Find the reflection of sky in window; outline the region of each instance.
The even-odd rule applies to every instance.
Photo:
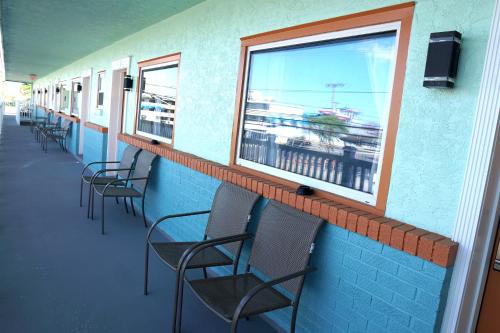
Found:
[[[145,92],[153,94],[175,98],[176,93],[177,77],[177,66],[173,67],[160,69],[148,70],[143,71],[143,76],[146,81]]]
[[[317,114],[319,109],[332,109],[332,90],[325,85],[332,83],[340,83],[345,86],[335,88],[335,100],[336,108],[351,108],[360,111],[358,118],[368,121],[380,122],[382,115],[386,113],[390,102],[393,64],[395,57],[394,51],[396,38],[396,32],[389,32],[365,37],[356,37],[342,40],[330,41],[326,44],[270,51],[253,52],[251,56],[251,66],[249,76],[249,90],[254,99],[261,99],[270,100],[276,103],[290,104],[302,107],[307,114]]]

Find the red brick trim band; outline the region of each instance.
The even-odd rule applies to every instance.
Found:
[[[84,126],[88,128],[92,129],[101,133],[105,133],[104,134],[108,132],[108,128],[91,122],[85,122]]]
[[[230,182],[262,195],[267,198],[281,202],[300,210],[322,218],[330,223],[368,237],[374,240],[434,263],[443,267],[453,266],[459,244],[443,236],[394,220],[381,216],[377,216],[361,210],[329,200],[313,196],[304,196],[296,195],[295,190],[280,184],[213,162],[206,160],[190,154],[178,151],[166,145],[153,145],[145,139],[125,134],[119,134],[119,140],[152,152],[172,161],[219,179]]]
[[[73,117],[64,113],[60,112],[58,112],[54,113],[58,116],[71,121],[75,123],[80,123],[80,118],[76,117]]]

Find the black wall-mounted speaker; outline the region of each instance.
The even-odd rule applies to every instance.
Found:
[[[133,84],[133,80],[131,76],[130,75],[126,75],[124,76],[123,85],[123,89],[126,91],[130,91],[132,88]]]
[[[457,74],[458,64],[461,45],[461,33],[454,31],[431,33],[429,42],[425,72],[423,86],[429,88],[453,88]]]

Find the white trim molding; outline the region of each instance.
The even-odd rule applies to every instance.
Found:
[[[469,153],[454,232],[452,238],[459,243],[459,248],[450,285],[446,308],[441,329],[442,333],[461,332],[470,332],[474,331],[482,295],[482,291],[487,270],[488,260],[492,245],[498,209],[498,199],[495,203],[494,197],[498,198],[498,180],[494,180],[496,172],[493,166],[494,151],[500,150],[496,141],[498,129],[500,102],[500,0],[497,0],[495,4],[483,71],[478,97],[475,121],[472,134]]]

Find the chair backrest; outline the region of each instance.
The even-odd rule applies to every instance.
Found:
[[[245,233],[251,212],[260,195],[249,191],[238,186],[226,182],[222,182],[215,194],[205,232],[205,236],[212,238],[217,238]],[[237,243],[231,243],[223,246],[233,254],[238,254],[241,247],[242,241]]]
[[[261,216],[252,248],[248,264],[270,278],[277,278],[303,270],[307,267],[317,233],[319,229],[324,222],[322,219],[297,210],[288,206],[283,205],[274,201],[270,201],[264,209]],[[301,290],[303,277],[299,277],[280,284],[289,291],[295,294]]]
[[[120,160],[119,167],[117,168],[124,169],[130,169],[134,168],[136,159],[138,154],[141,150],[141,149],[137,147],[132,145],[128,145],[123,152],[121,162]],[[118,171],[118,176],[122,178],[128,178],[131,173],[129,172],[131,171],[127,171],[123,170],[125,171]]]
[[[133,174],[132,178],[149,178],[152,165],[158,156],[157,155],[143,149],[138,155]],[[143,193],[145,191],[148,181],[148,179],[141,180],[131,181],[132,186],[139,191]]]
[[[68,120],[69,119],[64,119],[61,124],[61,130],[64,132],[63,135],[67,135],[70,130],[72,125],[72,121]]]
[[[57,126],[58,125],[60,116],[55,114],[55,112],[54,114],[53,112],[49,114],[50,118],[49,117],[50,124],[51,124],[55,126]]]

